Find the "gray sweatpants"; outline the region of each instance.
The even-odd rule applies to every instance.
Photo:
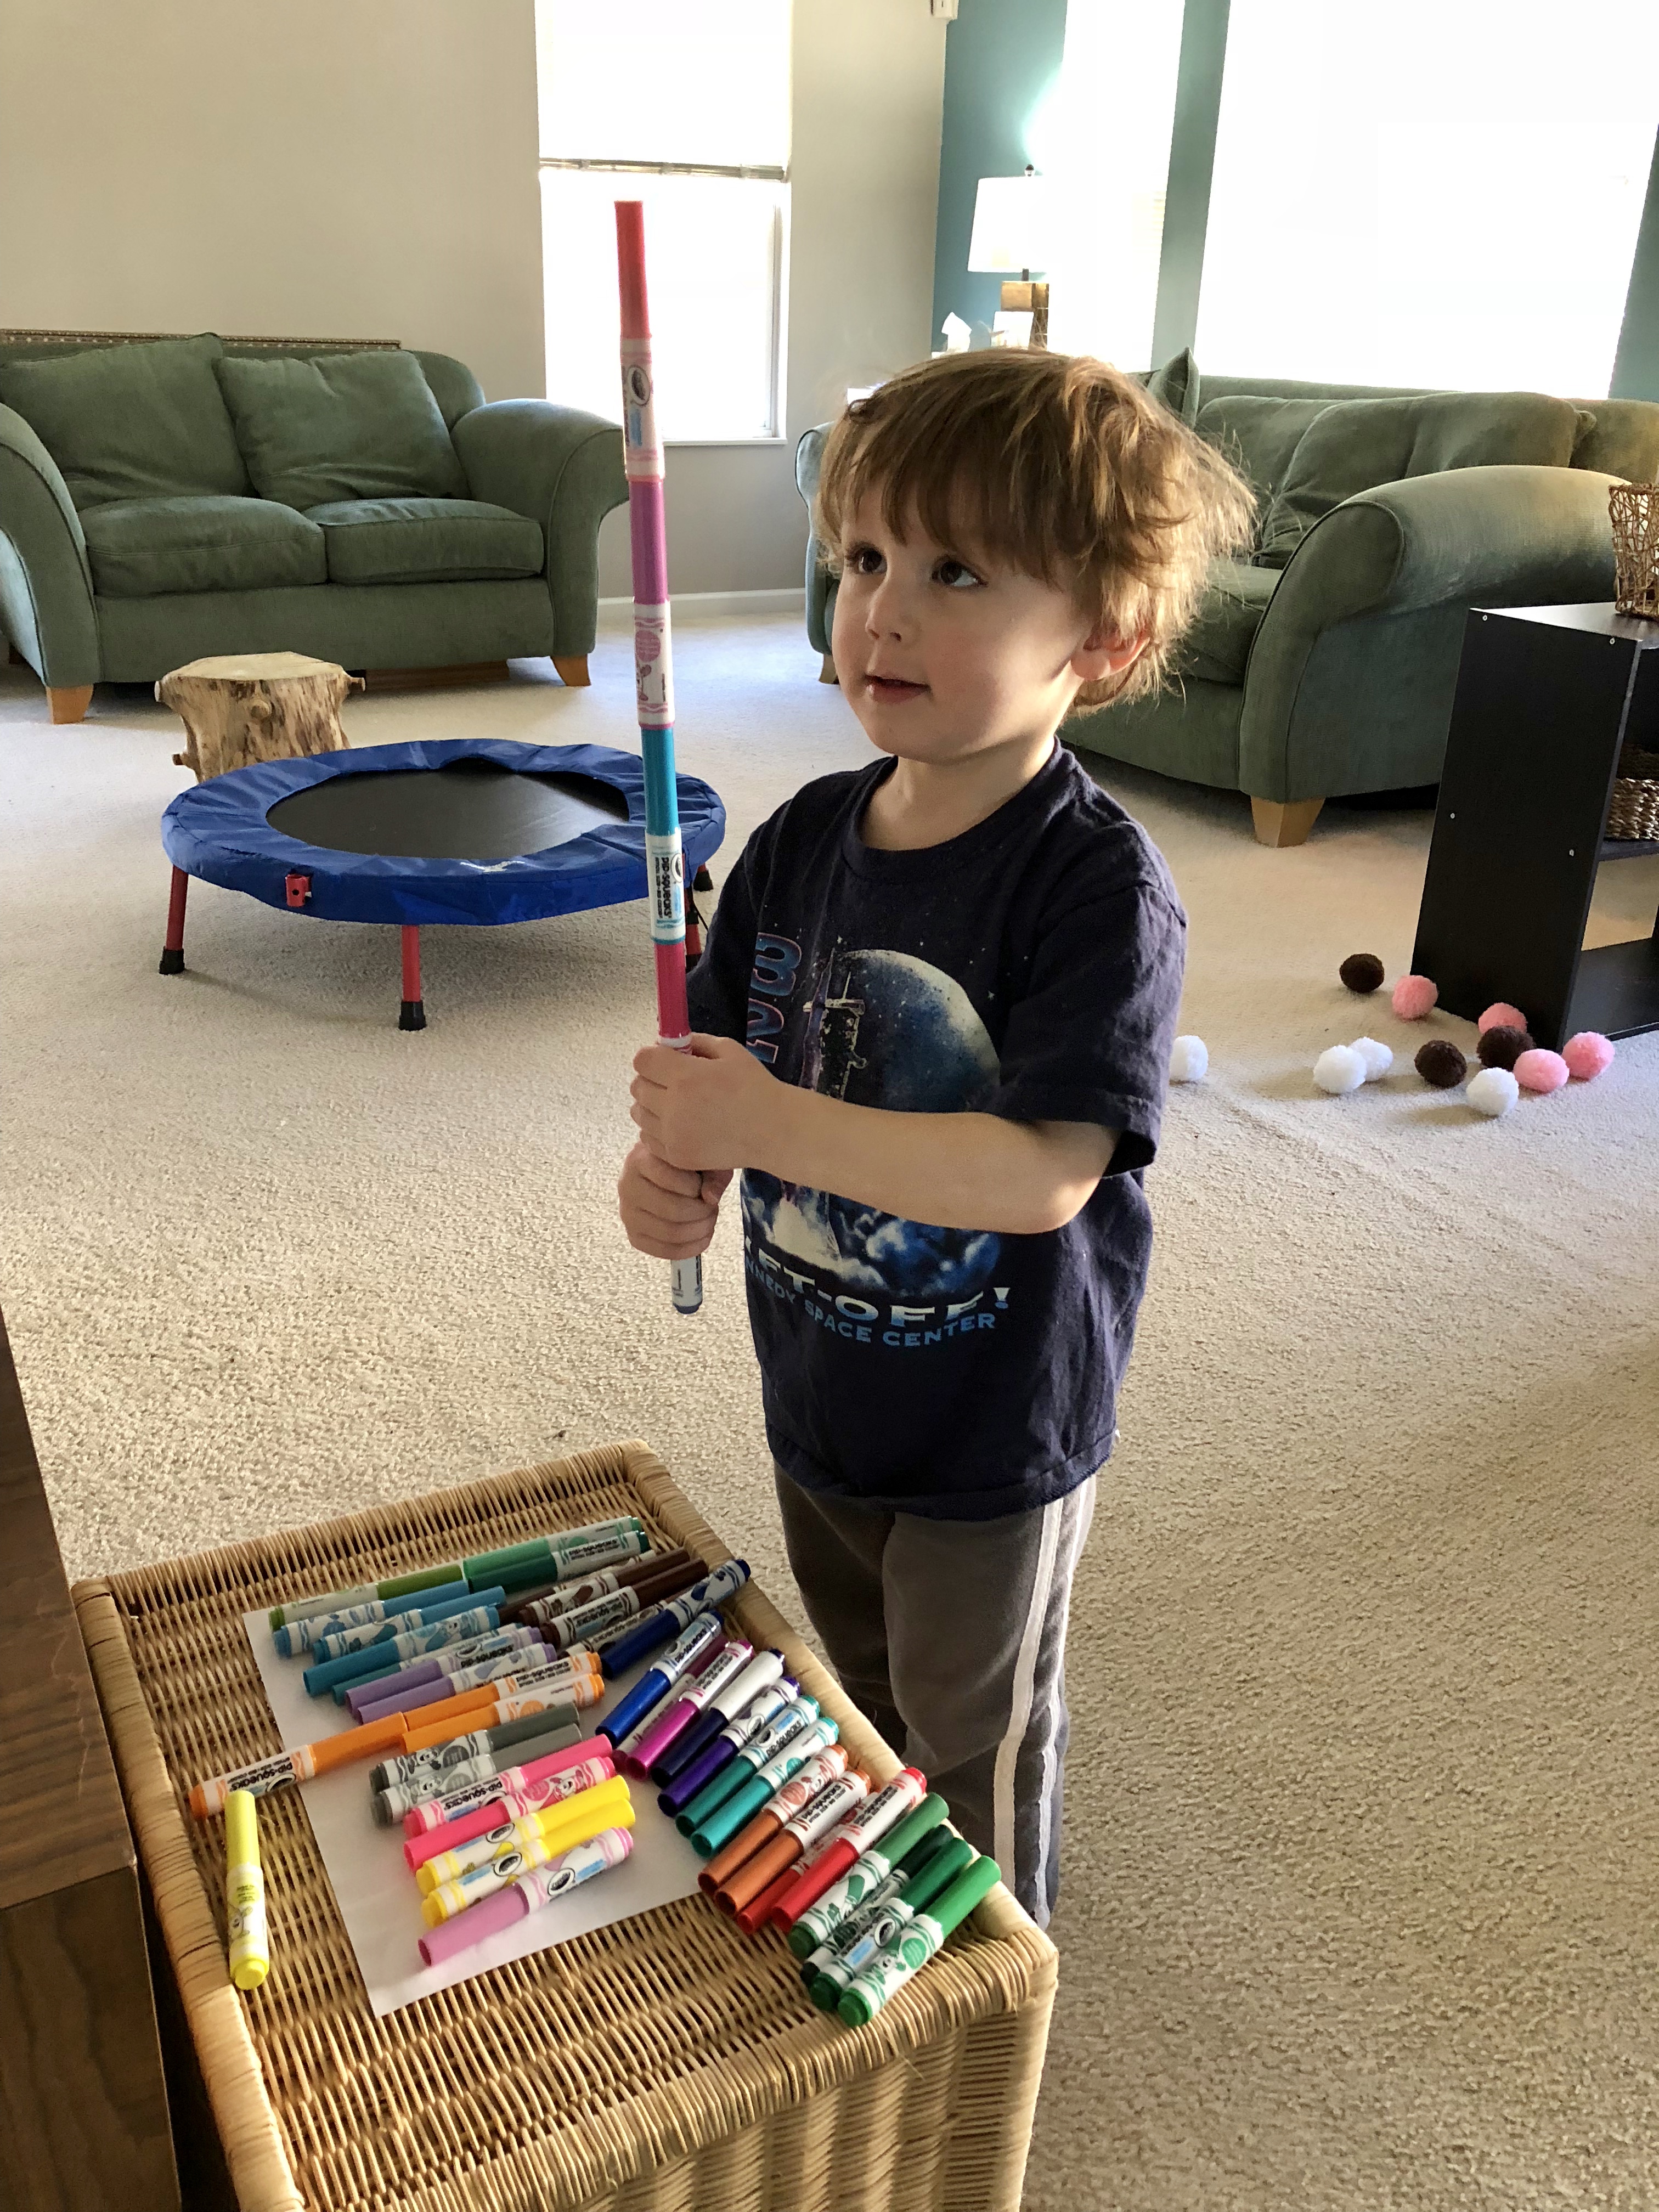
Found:
[[[1068,1732],[1063,1664],[1071,1583],[1093,1511],[1096,1477],[1044,1509],[982,1522],[945,1521],[861,1506],[808,1491],[774,1468],[788,1556],[809,1616],[846,1691],[898,1755],[926,1773],[967,1840],[997,1860],[1005,1881],[1040,1927],[1046,1925],[1058,1894],[1064,1758]]]

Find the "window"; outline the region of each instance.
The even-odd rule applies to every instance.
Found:
[[[1650,0],[1612,0],[1578,15],[1539,0],[1394,0],[1389,9],[1333,8],[1327,0],[1232,0],[1196,339],[1200,366],[1212,374],[1471,389],[1533,388],[1569,397],[1605,394],[1614,359],[1659,112],[1659,11]]]
[[[670,442],[744,441],[780,435],[782,420],[782,313],[788,210],[790,0],[632,0],[624,12],[586,0],[537,0],[544,264],[549,395],[614,418],[618,414],[619,331],[613,202],[623,197],[644,202],[659,428]]]

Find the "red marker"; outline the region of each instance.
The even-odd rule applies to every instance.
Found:
[[[917,1805],[927,1792],[927,1780],[918,1769],[905,1767],[893,1780],[842,1819],[808,1867],[798,1872],[785,1892],[771,1904],[768,1917],[787,1933],[818,1898],[847,1872],[859,1856]]]

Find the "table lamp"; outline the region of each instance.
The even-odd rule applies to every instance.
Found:
[[[969,271],[977,274],[1018,270],[1018,280],[1002,283],[1000,305],[1004,311],[1030,311],[1033,316],[1029,345],[1034,349],[1047,349],[1049,284],[1032,281],[1031,270],[1048,266],[1048,216],[1047,183],[1029,164],[1021,177],[984,177],[979,180],[968,261]]]

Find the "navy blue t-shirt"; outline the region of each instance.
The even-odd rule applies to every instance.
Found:
[[[1109,1170],[1079,1215],[1060,1231],[1024,1236],[929,1226],[751,1170],[740,1182],[749,1301],[770,1448],[787,1474],[806,1488],[903,1512],[975,1520],[1043,1506],[1087,1478],[1106,1458],[1149,1260],[1152,1226],[1140,1172],[1154,1157],[1182,975],[1186,920],[1161,857],[1141,830],[1059,745],[1036,778],[963,836],[922,850],[874,850],[858,832],[865,805],[892,763],[810,782],[754,834],[723,887],[704,954],[689,978],[693,1027],[744,1042],[779,1079],[867,1106],[915,1112],[984,1111],[1020,1121],[1089,1121],[1123,1132]]]

